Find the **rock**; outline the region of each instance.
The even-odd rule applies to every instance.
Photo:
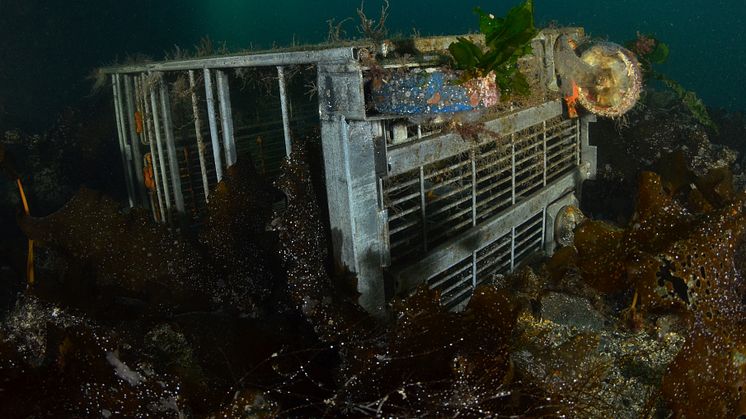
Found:
[[[511,357],[517,377],[521,382],[537,387],[548,395],[548,401],[556,406],[555,414],[568,417],[629,418],[643,417],[654,404],[664,371],[682,347],[684,340],[682,336],[672,332],[663,333],[658,339],[643,332],[622,332],[603,328],[602,315],[591,308],[587,301],[557,293],[553,293],[542,299],[544,319],[538,320],[526,312],[518,318],[518,334]]]
[[[556,292],[550,292],[541,298],[541,315],[543,319],[548,320],[557,324],[574,328],[581,330],[598,331],[604,328],[605,320],[603,316],[593,308],[588,300],[584,298]]]

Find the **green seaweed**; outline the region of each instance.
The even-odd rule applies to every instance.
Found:
[[[648,77],[659,81],[668,88],[672,90],[686,107],[697,121],[706,127],[718,134],[718,128],[710,116],[703,101],[697,96],[695,92],[687,90],[679,83],[665,75],[656,71],[653,67],[654,64],[662,64],[666,62],[669,56],[670,52],[668,45],[650,34],[643,34],[637,33],[637,39],[628,41],[626,47],[636,53],[641,64],[644,74]]]
[[[454,60],[455,67],[464,71],[464,81],[494,72],[497,83],[500,87],[503,97],[508,97],[513,94],[524,95],[529,94],[529,84],[525,77],[518,69],[517,65],[518,59],[532,51],[530,42],[538,32],[534,25],[532,0],[526,0],[524,3],[511,9],[504,18],[496,17],[483,11],[479,8],[475,8],[475,12],[479,17],[480,30],[485,36],[485,51],[469,39],[461,37],[449,46],[449,50]]]
[[[683,103],[698,122],[718,133],[718,128],[710,116],[703,101],[697,96],[695,92],[686,90],[682,85],[675,81],[660,73],[652,72],[652,76],[661,82],[667,87],[672,90]]]

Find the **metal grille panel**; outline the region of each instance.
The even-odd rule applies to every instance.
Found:
[[[425,253],[465,231],[498,215],[576,167],[579,162],[579,125],[577,121],[557,117],[538,122],[524,129],[499,138],[492,138],[473,147],[470,151],[440,160],[383,180],[384,205],[389,213],[388,229],[391,260],[394,264]]]

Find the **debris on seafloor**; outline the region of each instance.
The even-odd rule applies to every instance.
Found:
[[[547,265],[559,283],[578,276],[581,282],[606,295],[627,295],[632,304],[620,313],[632,329],[661,330],[661,320],[667,314],[674,314],[674,332],[685,339],[681,351],[674,351],[675,358],[662,375],[661,395],[666,405],[681,417],[734,417],[746,413],[746,396],[743,392],[746,371],[743,360],[746,355],[746,342],[743,324],[744,282],[735,260],[736,250],[742,245],[746,219],[743,213],[744,193],[734,193],[731,174],[725,169],[713,170],[701,177],[686,168],[682,155],[675,155],[662,165],[666,178],[647,171],[641,174],[636,210],[628,228],[620,228],[601,221],[586,221],[577,228],[573,246],[561,249]]]

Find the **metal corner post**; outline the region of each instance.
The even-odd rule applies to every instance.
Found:
[[[318,73],[322,139],[327,193],[335,261],[339,264],[345,266],[357,275],[357,289],[360,294],[359,303],[364,309],[376,316],[382,316],[385,312],[386,297],[382,269],[382,229],[379,203],[378,178],[376,172],[376,156],[371,123],[354,117],[364,115],[363,85],[361,72],[342,63],[320,65]]]

